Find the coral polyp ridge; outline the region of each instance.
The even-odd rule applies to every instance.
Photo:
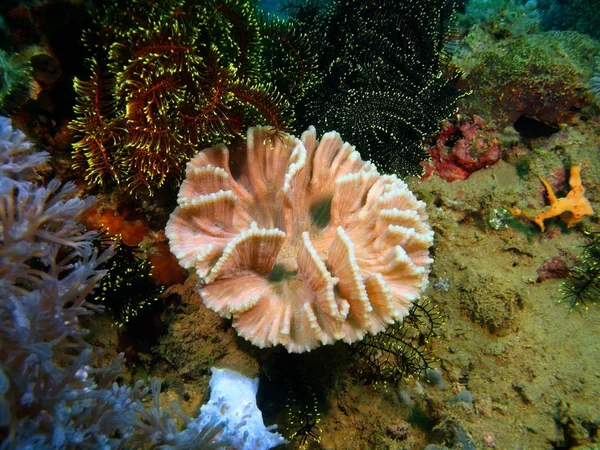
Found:
[[[248,130],[246,161],[238,177],[233,177],[229,165],[229,150],[223,145],[202,151],[189,162],[178,197],[178,205],[165,228],[172,250],[185,268],[194,268],[200,280],[199,289],[204,303],[223,317],[233,317],[233,325],[240,335],[261,348],[282,344],[289,352],[302,352],[340,340],[351,343],[361,339],[368,333],[377,333],[405,316],[426,285],[431,260],[428,250],[433,240],[433,233],[427,222],[425,204],[414,197],[404,182],[393,175],[379,175],[374,165],[361,159],[357,151],[334,132],[325,133],[320,143],[312,126],[299,138],[284,134],[274,135],[272,127],[255,127]]]

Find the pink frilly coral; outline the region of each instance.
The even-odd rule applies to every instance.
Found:
[[[262,348],[283,344],[289,352],[303,352],[340,340],[349,343],[362,339],[366,333],[376,333],[405,316],[426,285],[432,260],[428,250],[433,241],[433,233],[428,224],[424,203],[416,199],[403,181],[392,175],[380,175],[373,164],[362,161],[358,152],[335,132],[326,133],[319,143],[313,126],[303,133],[301,138],[273,132],[272,128],[256,127],[248,130],[246,161],[234,177],[230,168],[229,151],[224,145],[202,151],[187,164],[186,177],[178,196],[178,205],[165,228],[171,249],[184,268],[195,269],[200,279],[199,288],[204,303],[223,317],[233,318],[233,325],[240,335]]]

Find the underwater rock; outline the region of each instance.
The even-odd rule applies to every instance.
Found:
[[[523,306],[523,294],[510,287],[503,285],[502,278],[492,273],[477,273],[469,268],[462,272],[464,278],[459,282],[461,294],[461,303],[473,321],[486,328],[492,334],[508,327],[511,321],[515,317],[516,311]]]
[[[463,108],[468,111],[491,119],[501,128],[515,123],[520,116],[527,116],[556,126],[572,121],[579,109],[593,100],[588,90],[588,85],[595,68],[594,58],[589,58],[600,51],[600,45],[588,36],[573,32],[550,32],[520,36],[498,41],[476,25],[463,40],[462,46],[453,61],[465,74],[465,87],[473,91],[472,95],[464,98]]]

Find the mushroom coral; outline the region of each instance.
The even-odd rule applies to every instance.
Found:
[[[166,230],[171,249],[184,268],[195,269],[200,281],[198,287],[204,304],[223,317],[233,318],[233,326],[241,336],[261,348],[282,344],[289,352],[303,352],[341,340],[350,343],[360,340],[368,333],[377,333],[405,316],[426,285],[432,260],[428,250],[433,241],[433,232],[428,224],[424,203],[416,199],[405,183],[394,175],[380,175],[372,163],[363,161],[358,153],[335,132],[326,133],[319,142],[312,126],[299,139],[265,126],[248,129],[245,163],[233,176],[227,147],[220,145],[202,151],[189,162],[178,196],[178,206],[169,219]]]

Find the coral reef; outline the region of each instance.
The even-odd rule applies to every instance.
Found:
[[[201,283],[200,287],[203,303],[224,317],[233,317],[233,325],[240,335],[261,348],[282,344],[289,352],[302,352],[340,340],[350,343],[362,339],[367,332],[376,333],[405,316],[426,285],[431,260],[428,250],[433,241],[433,233],[428,226],[424,203],[418,200],[396,176],[381,176],[372,164],[362,161],[358,153],[335,132],[326,133],[319,143],[312,127],[299,138],[275,133],[271,127],[255,127],[248,130],[246,161],[234,178],[229,165],[229,150],[223,145],[202,151],[188,163],[185,179],[178,194],[178,206],[172,214],[165,231],[172,251],[185,268],[195,269]]]
[[[269,431],[277,426],[265,427],[255,399],[259,379],[251,379],[232,370],[212,368],[212,376],[210,381],[211,393],[209,401],[200,408],[200,413],[197,418],[192,419],[184,415],[176,404],[172,412],[161,407],[160,397],[161,383],[155,379],[150,382],[153,402],[149,408],[144,408],[137,404],[139,417],[135,425],[145,432],[130,436],[126,436],[120,440],[120,447],[145,448],[149,445],[165,449],[181,450],[188,449],[216,450],[228,448],[243,450],[268,450],[286,442],[280,434]],[[178,427],[173,413],[186,424],[182,431]]]
[[[498,162],[502,155],[502,150],[498,136],[492,125],[487,123],[477,116],[470,117],[459,117],[456,122],[443,121],[441,132],[435,140],[435,145],[426,150],[432,160],[420,163],[426,169],[421,178],[426,179],[434,173],[449,182],[466,179],[474,172]]]
[[[98,185],[120,183],[127,191],[137,194],[152,193],[167,181],[178,181],[187,160],[201,148],[215,141],[229,143],[240,136],[240,131],[257,122],[270,123],[280,132],[290,125],[290,106],[266,80],[261,53],[262,40],[252,1],[232,0],[198,3],[186,0],[149,2],[144,1],[124,2],[114,0],[99,14],[98,33],[89,35],[87,40],[94,53],[87,61],[92,73],[87,82],[77,78],[74,85],[78,95],[75,119],[70,126],[78,141],[74,142],[76,165],[85,170],[87,182]]]
[[[267,450],[287,442],[280,434],[272,432],[274,427],[265,427],[261,413],[256,403],[256,396],[258,389],[258,378],[251,379],[229,369],[212,368],[212,376],[210,382],[211,392],[209,402],[201,407],[200,419],[223,416],[225,425],[223,432],[229,437],[231,448],[238,450]]]
[[[83,171],[72,170],[71,136],[65,125],[74,112],[73,75],[88,81],[79,34],[97,16],[87,41],[105,77],[112,60],[106,52],[114,25],[133,24],[144,37],[151,33],[143,15],[152,7],[183,5],[188,19],[204,8],[223,8],[196,21],[173,21],[199,33],[196,43],[214,43],[220,58],[242,78],[272,83],[292,106],[318,100],[308,96],[327,72],[330,90],[316,93],[351,100],[397,87],[377,52],[384,56],[415,43],[411,33],[423,23],[415,6],[430,1],[285,0],[291,17],[304,14],[297,23],[252,17],[249,28],[243,13],[239,22],[225,8],[259,3],[227,0],[109,0],[0,0],[0,46],[9,56],[40,45],[46,52],[35,57],[32,87],[11,121],[52,155],[38,154],[2,120],[0,124],[0,213],[10,206],[19,214],[0,215],[0,448],[234,448],[252,441],[253,431],[244,436],[245,418],[224,420],[221,413],[244,405],[232,400],[208,388],[212,367],[226,367],[261,380],[256,401],[267,425],[277,423],[290,449],[375,449],[596,448],[600,443],[598,328],[599,217],[595,214],[569,229],[559,216],[543,221],[545,233],[533,222],[513,215],[506,209],[515,205],[530,213],[555,213],[569,191],[569,167],[580,162],[585,197],[597,214],[600,195],[599,47],[596,42],[570,32],[536,34],[545,7],[564,11],[583,2],[563,0],[471,0],[457,2],[464,13],[443,40],[440,73],[452,54],[468,76],[457,82],[473,95],[459,99],[461,119],[447,119],[441,138],[428,144],[439,154],[428,163],[428,170],[462,174],[452,183],[437,175],[402,179],[417,198],[425,201],[429,227],[436,232],[428,285],[404,318],[349,345],[341,341],[302,353],[290,353],[282,344],[262,350],[240,336],[232,325],[236,319],[221,317],[202,303],[206,286],[193,266],[188,271],[178,264],[163,230],[173,208],[184,165],[167,175],[162,188],[152,185],[152,197],[143,185],[134,199],[126,178],[99,186],[83,181]],[[90,308],[101,309],[89,299],[103,295],[103,286],[121,284],[122,269],[138,267],[137,256],[145,260],[139,287],[109,294],[109,303],[119,296],[140,298],[156,283],[171,287],[123,328],[112,327],[110,314],[91,314]],[[223,167],[229,185],[208,180],[188,206],[216,199],[229,189],[238,197],[236,208],[249,203],[230,186],[248,185],[245,127],[228,134],[209,136],[194,151],[223,142],[231,152]],[[63,231],[63,223],[75,225],[81,234],[108,227],[116,240],[122,234],[125,265],[117,264],[115,243],[106,253],[91,251],[90,261],[79,255],[87,240],[72,245],[70,232],[59,243],[46,240]],[[255,219],[258,227],[282,230],[284,204],[267,199],[251,208],[243,233]],[[305,281],[282,265],[260,275],[281,300]],[[332,201],[316,201],[308,208],[309,240],[314,245],[332,220]],[[272,126],[260,142],[287,155],[288,175],[300,166],[286,134]],[[285,169],[264,160],[251,165],[263,175],[265,190],[283,191]],[[97,207],[79,213],[78,204],[88,206],[93,200],[63,195],[52,178],[77,180],[78,194],[97,192]],[[255,292],[242,286],[251,270],[235,268],[218,280],[240,284],[237,299],[249,302]],[[248,110],[249,121],[270,122],[253,105],[232,100],[228,92],[226,115]],[[38,217],[43,234],[16,241],[21,224]],[[499,149],[502,157],[485,169],[464,174],[461,159],[471,169]],[[205,220],[189,219],[190,226],[208,223],[216,233],[227,233],[215,213]],[[403,92],[392,91],[408,123],[419,117],[407,108]],[[59,249],[49,264],[25,250],[42,252],[47,244]],[[348,20],[320,26],[339,7],[349,9]],[[396,107],[391,102],[380,109],[386,133]],[[9,280],[13,267],[27,269],[36,279]],[[296,261],[297,249],[282,248],[278,262]],[[346,87],[366,86],[369,90],[336,93],[335,79]],[[364,228],[358,226],[352,249],[363,249]],[[416,107],[436,116],[435,104],[414,102]],[[134,16],[110,23],[106,17],[129,11]],[[326,248],[317,255],[327,270],[331,252]],[[556,195],[554,211],[549,208],[546,183]],[[5,249],[4,219],[13,221]],[[88,290],[81,315],[72,310]],[[51,295],[39,292],[47,282],[57,287]],[[413,146],[415,158],[419,155],[426,159],[425,147]],[[393,43],[384,37],[396,34],[409,37]],[[322,97],[318,102],[337,106],[335,98]],[[343,45],[356,58],[344,62]],[[222,250],[241,235],[236,228]],[[321,42],[336,40],[321,55]],[[279,326],[266,318],[257,327]],[[115,276],[105,275],[91,287],[105,270],[115,270]],[[482,52],[491,68],[479,66]],[[356,73],[371,75],[368,86]],[[369,119],[380,115],[377,110],[362,115]],[[357,190],[341,195],[350,202]],[[394,149],[380,145],[382,156]],[[364,260],[378,254],[370,247]],[[459,39],[475,24],[461,46]],[[398,20],[408,10],[412,18]],[[362,104],[349,104],[361,113]]]
[[[456,75],[451,73],[446,77],[443,72],[449,72],[445,56],[455,4],[454,0],[380,0],[367,2],[360,0],[334,0],[321,7],[318,2],[291,2],[290,18],[307,33],[313,49],[318,55],[316,75],[295,109],[299,128],[304,129],[312,125],[320,129],[334,129],[359,148],[362,157],[375,163],[380,170],[401,175],[421,173],[420,163],[424,158],[422,140],[438,129],[440,121],[456,112],[456,101],[460,94],[455,87]]]

